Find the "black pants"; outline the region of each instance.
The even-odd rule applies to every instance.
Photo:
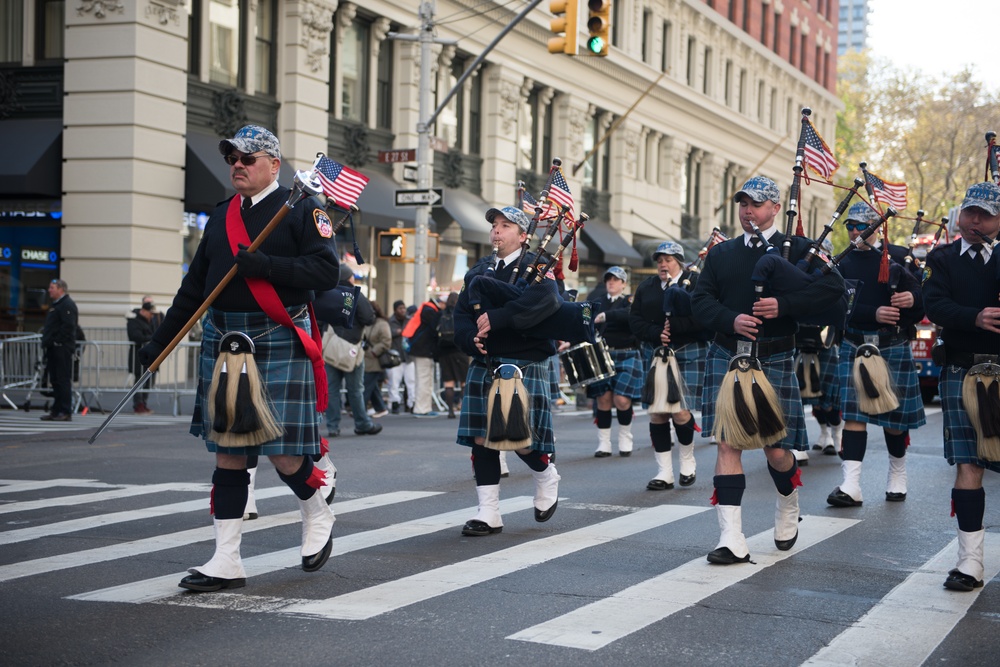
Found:
[[[52,415],[70,414],[72,410],[72,390],[73,352],[72,348],[65,346],[52,346],[46,351],[47,367],[49,379],[54,395],[54,403],[51,411]]]

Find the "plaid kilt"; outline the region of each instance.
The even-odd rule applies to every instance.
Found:
[[[689,410],[696,411],[702,408],[702,395],[708,345],[703,342],[689,343],[674,351],[680,372],[686,388],[685,402]],[[643,383],[652,365],[652,356],[655,348],[647,343],[641,343],[641,350],[643,367],[646,371],[643,376]],[[643,403],[643,408],[649,408],[648,404]]]
[[[942,405],[944,444],[944,456],[949,464],[971,464],[1000,473],[1000,463],[979,459],[977,452],[977,439],[975,431],[964,408],[962,400],[962,385],[968,369],[947,364],[941,371],[939,378],[939,389]]]
[[[800,392],[794,369],[794,358],[793,351],[759,358],[763,371],[779,397],[781,409],[786,423],[787,436],[773,446],[785,449],[805,449],[808,444],[808,438]],[[703,391],[702,412],[702,437],[709,437],[714,426],[715,400],[724,377],[728,371],[732,355],[728,350],[713,342],[709,345]]]
[[[820,365],[821,374],[820,381],[821,396],[813,397],[803,397],[803,404],[816,406],[824,410],[835,409],[839,411],[841,407],[840,350],[835,344],[828,349],[819,349],[817,353]]]
[[[489,357],[485,360],[477,359],[470,364],[463,396],[456,443],[470,447],[474,445],[476,437],[484,438],[487,430],[487,410],[493,369],[501,364],[507,363],[519,366],[524,374],[523,382],[530,396],[530,419],[532,434],[531,449],[545,453],[553,453],[555,449],[550,401],[551,389],[549,359],[533,362],[501,357]]]
[[[316,410],[316,387],[312,366],[297,336],[289,329],[278,325],[262,313],[248,313],[226,312],[210,308],[205,319],[199,366],[199,376],[190,433],[205,439],[208,451],[236,455],[293,455],[318,454],[320,450],[319,422],[323,415]],[[277,423],[284,428],[284,434],[278,438],[255,447],[241,448],[226,448],[207,438],[212,428],[205,402],[209,390],[219,342],[224,334],[233,331],[240,331],[251,337],[255,345],[254,358],[271,401]],[[310,324],[308,314],[294,319],[296,326],[309,330]],[[292,317],[301,310],[301,305],[287,310]],[[263,336],[256,337],[274,327],[278,328]]]
[[[609,353],[613,361],[616,374],[609,379],[588,385],[586,389],[587,398],[595,398],[609,391],[615,394],[635,400],[641,398],[645,375],[644,368],[637,349],[611,349]]]
[[[840,365],[841,397],[842,416],[845,421],[854,421],[899,430],[908,430],[918,428],[926,423],[921,392],[909,342],[880,348],[880,353],[888,367],[900,404],[896,410],[878,415],[869,415],[860,411],[853,376],[853,368],[857,346],[846,338],[841,345],[840,356],[843,361]]]

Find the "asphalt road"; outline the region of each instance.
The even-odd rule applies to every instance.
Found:
[[[206,562],[213,551],[207,491],[214,462],[181,418],[122,416],[93,446],[86,442],[102,415],[77,416],[70,424],[42,424],[35,413],[0,411],[0,659],[3,665],[498,665],[869,665],[995,665],[1000,644],[1000,587],[995,579],[974,593],[950,593],[940,586],[955,561],[955,520],[949,516],[953,472],[943,460],[940,410],[930,406],[927,426],[913,432],[909,455],[909,495],[904,503],[884,502],[887,461],[881,433],[871,433],[863,478],[864,506],[850,509],[828,508],[825,497],[840,481],[839,459],[814,453],[802,476],[800,540],[791,552],[777,552],[772,541],[775,492],[759,451],[744,454],[749,484],[744,500],[744,526],[754,563],[720,568],[704,560],[719,538],[715,512],[709,504],[714,452],[707,439],[697,439],[698,479],[690,488],[651,493],[644,487],[655,471],[645,415],[635,419],[637,451],[631,457],[593,458],[596,435],[587,413],[560,413],[555,417],[561,501],[551,522],[535,523],[531,508],[533,484],[528,468],[512,456],[510,478],[502,481],[504,532],[481,538],[462,537],[459,528],[474,513],[475,493],[468,450],[454,444],[455,420],[387,416],[380,436],[342,436],[331,443],[338,474],[334,555],[322,570],[308,575],[298,567],[299,524],[296,502],[271,468],[258,474],[260,519],[246,524],[242,553],[250,575],[246,587],[230,593],[192,594],[175,587],[187,567]],[[987,577],[1000,571],[1000,477],[986,474]]]

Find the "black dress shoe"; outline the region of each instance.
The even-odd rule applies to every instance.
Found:
[[[596,458],[600,458],[611,457],[613,453],[597,450],[599,451],[595,451],[594,456]]]
[[[983,587],[984,581],[976,579],[970,575],[966,575],[957,569],[953,569],[949,573],[948,577],[944,583],[944,587],[951,590],[966,592],[970,592],[976,588]]]
[[[729,565],[737,563],[741,563],[750,562],[750,558],[749,553],[745,556],[741,558],[736,557],[728,547],[719,547],[708,554],[707,559],[709,563],[724,565]]]
[[[321,551],[311,556],[302,557],[302,569],[307,572],[313,572],[319,570],[327,561],[332,551],[332,536]]]
[[[857,500],[841,490],[839,486],[827,497],[827,503],[832,506],[837,507],[862,507],[863,501]]]
[[[246,578],[226,579],[209,576],[196,572],[183,578],[179,584],[179,587],[198,592],[213,592],[224,589],[245,587],[246,582]]]
[[[622,457],[627,457],[631,456],[632,452],[633,451],[620,451],[619,454]]]
[[[777,549],[781,551],[786,551],[790,550],[797,540],[799,533],[797,530],[795,534],[791,539],[787,540],[781,540],[775,539],[774,543]],[[801,515],[798,520],[801,522]]]
[[[509,478],[510,475],[509,472],[502,472],[500,476],[502,478]]]
[[[833,445],[826,445],[823,449],[823,454],[831,456],[836,455],[838,453],[836,449]]]
[[[814,444],[813,446],[812,444],[812,450],[820,451],[824,449],[823,445],[818,444]]]
[[[906,492],[888,492],[888,490],[885,494],[886,501],[893,502],[900,502],[905,501],[906,497]]]
[[[355,435],[375,435],[381,432],[383,428],[380,424],[373,422],[369,428],[363,429],[355,429]]]
[[[558,504],[558,499],[551,507],[543,511],[536,508],[534,510],[534,517],[536,522],[545,522],[549,520],[555,512]]]
[[[473,519],[466,522],[462,530],[462,535],[469,536],[484,536],[502,532],[503,526],[493,527],[482,521]]]
[[[658,479],[654,479],[647,483],[647,490],[668,490],[674,488],[674,484]]]
[[[49,414],[41,416],[39,420],[46,421],[71,421],[72,419],[71,415],[63,413],[65,414]]]
[[[679,477],[679,482],[680,486],[685,487],[690,486],[695,483],[696,478],[696,474],[689,475],[691,476],[681,474]]]

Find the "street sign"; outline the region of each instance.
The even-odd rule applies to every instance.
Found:
[[[408,206],[418,206],[425,205],[440,206],[443,196],[443,189],[439,188],[429,188],[431,189],[399,190],[395,190],[395,207]]]
[[[402,170],[402,177],[404,181],[416,183],[418,180],[418,167],[414,165],[403,165]]]
[[[385,163],[412,162],[416,160],[416,149],[400,149],[396,150],[380,150],[378,153],[378,163]]]

